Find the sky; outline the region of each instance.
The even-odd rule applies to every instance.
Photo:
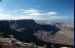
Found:
[[[74,0],[1,0],[0,3],[0,20],[11,20],[24,19],[28,19],[41,20],[73,20],[74,16]]]

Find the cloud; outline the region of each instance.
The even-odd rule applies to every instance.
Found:
[[[11,11],[14,13],[11,13],[16,15],[16,13],[18,17],[19,15],[30,16],[49,16],[56,15],[58,13],[56,12],[51,12],[53,11],[45,12],[40,11],[42,10],[32,9],[27,9],[29,10],[22,9],[18,9],[20,10],[15,10]]]
[[[0,13],[0,20],[13,20],[24,19],[32,19],[32,16],[14,16],[2,13]]]
[[[28,10],[25,10],[25,9],[20,9],[20,10],[13,10],[13,11],[9,11],[9,12],[8,11],[5,11],[1,9],[0,11],[0,20],[18,20],[18,19],[34,19],[34,20],[59,20],[59,19],[63,19],[64,20],[64,19],[68,19],[69,18],[69,16],[57,16],[57,12],[49,11],[49,12],[43,12],[41,10],[37,10],[37,9],[28,9]],[[8,12],[8,14],[6,12]],[[9,12],[10,12],[10,13]]]
[[[24,13],[35,13],[39,12],[39,10],[33,9],[28,9],[27,11],[26,9]]]
[[[35,12],[34,13],[31,12],[31,13],[28,12],[28,13],[24,13],[25,11],[27,11],[27,10],[22,10],[22,9],[21,10],[13,10],[11,13],[12,13],[12,14],[8,14],[6,13],[7,12],[1,9],[0,11],[0,20],[18,20],[18,19],[33,19],[33,15],[40,15],[38,13],[35,13]],[[9,11],[9,12],[11,12]],[[13,15],[13,14],[15,14]],[[20,13],[20,14],[19,13]],[[24,14],[23,14],[24,13]]]
[[[58,13],[56,12],[47,12],[47,15],[56,15]]]
[[[14,13],[11,13],[16,15],[16,13],[18,17],[20,15],[29,16],[40,16],[44,14],[42,13],[38,10],[34,9],[29,9],[27,10],[23,9],[19,9],[21,10],[17,10],[11,11]]]
[[[45,14],[42,13],[38,10],[32,9],[28,9],[30,10],[25,10],[24,13],[29,15],[30,16],[40,16]]]
[[[7,20],[12,18],[8,15],[2,14],[0,12],[0,20]]]
[[[50,16],[58,14],[57,13],[57,12],[50,11],[48,12],[43,12],[39,10],[35,9],[31,9],[25,10],[26,9],[22,9],[18,10],[14,10],[15,13],[19,13],[24,14],[27,16]]]

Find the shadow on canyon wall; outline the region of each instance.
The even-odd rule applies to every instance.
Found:
[[[48,25],[37,24],[34,20],[19,20],[15,21],[10,21],[12,22],[16,22],[11,25],[15,24],[17,30],[19,27],[19,29],[24,28],[26,30],[18,31],[20,32],[13,30],[11,31],[10,29],[9,34],[11,34],[13,35],[18,39],[22,41],[29,42],[37,42],[34,40],[36,40],[33,34],[39,30],[41,30],[49,32],[51,31],[53,35],[54,34],[58,31],[60,30],[54,26]],[[10,32],[11,32],[12,33],[10,33]]]

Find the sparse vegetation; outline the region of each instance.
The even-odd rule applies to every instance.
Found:
[[[48,46],[46,45],[44,45],[43,48],[48,48]]]
[[[0,43],[0,48],[5,48],[1,42]]]
[[[4,32],[0,32],[0,37],[4,37],[5,33]]]

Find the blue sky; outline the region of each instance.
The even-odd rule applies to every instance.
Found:
[[[69,19],[73,19],[74,13],[74,0],[2,0],[0,3],[0,19],[30,19],[43,20],[43,19],[46,20],[53,20],[57,19],[58,20],[63,19],[68,20]]]

